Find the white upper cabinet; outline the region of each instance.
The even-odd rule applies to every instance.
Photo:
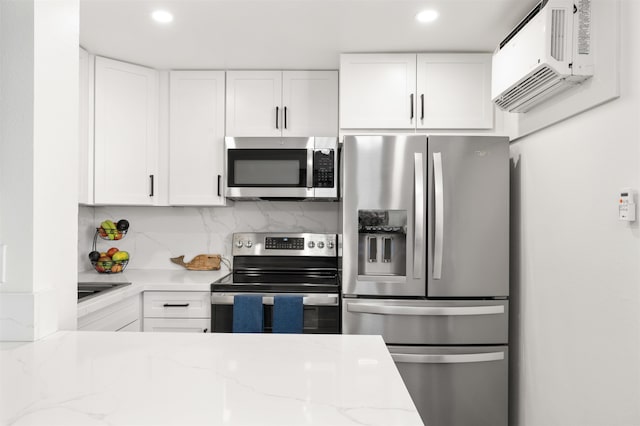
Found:
[[[131,205],[153,205],[156,192],[158,160],[158,76],[155,70],[144,67],[100,57],[95,58],[95,172],[94,183],[96,204]]]
[[[226,136],[281,136],[280,106],[282,91],[282,80],[281,71],[227,71],[226,114]]]
[[[79,48],[79,135],[78,139],[79,155],[78,203],[90,205],[94,203],[93,193],[93,90],[93,58],[85,49]]]
[[[417,109],[419,114],[417,125],[418,129],[489,129],[493,127],[493,117],[494,107],[491,101],[491,54],[417,54]]]
[[[337,116],[338,78],[336,71],[227,71],[226,112],[226,136],[338,136]]]
[[[414,129],[416,125],[415,103],[416,75],[416,54],[342,54],[341,58],[340,71],[341,76],[340,89],[340,128],[379,129]]]
[[[224,205],[224,157],[225,71],[171,71],[170,76],[169,197],[169,205]]]
[[[338,136],[338,71],[282,71],[282,135],[299,137],[312,136]]]
[[[493,128],[493,107],[490,97],[491,54],[342,54],[341,58],[340,111],[340,128],[347,129],[488,129]]]

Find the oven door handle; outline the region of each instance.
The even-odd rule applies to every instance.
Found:
[[[339,302],[339,298],[338,295],[305,295],[303,298],[303,305],[308,306],[338,306]],[[212,293],[211,298],[211,305],[233,305],[234,301],[234,294],[223,294],[221,295]],[[274,296],[263,296],[262,301],[263,305],[274,305]],[[248,293],[237,293],[240,294],[250,294]]]

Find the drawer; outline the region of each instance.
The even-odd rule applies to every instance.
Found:
[[[97,311],[79,318],[78,319],[77,329],[85,331],[117,331],[139,319],[140,311],[140,300],[138,295],[105,307]]]
[[[343,334],[380,334],[387,344],[412,344],[445,345],[471,344],[482,345],[507,344],[508,340],[508,300],[493,300],[437,301],[393,299],[351,299],[345,298],[343,302]]]
[[[210,332],[210,326],[211,322],[210,319],[192,318],[181,319],[167,318],[144,318],[144,332],[182,332],[205,333]]]
[[[211,318],[210,292],[173,292],[163,291],[161,292],[151,291],[144,292],[143,314],[145,318]]]
[[[389,351],[408,390],[425,424],[442,426],[461,425],[486,426],[508,426],[508,346],[453,346],[449,347],[427,346],[388,346]]]

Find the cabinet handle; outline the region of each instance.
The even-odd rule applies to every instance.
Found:
[[[188,307],[189,305],[189,303],[181,304],[172,304],[166,303],[162,306],[165,307]]]
[[[285,105],[284,110],[284,129],[287,129],[287,108]]]
[[[276,106],[276,121],[275,125],[276,129],[279,129],[278,119],[279,115],[279,108],[280,107]]]
[[[221,194],[221,175],[218,175],[217,178],[217,194],[220,198]]]
[[[152,174],[153,175],[149,175],[150,181],[150,192],[149,196],[152,197],[154,196],[154,175]]]
[[[414,116],[414,96],[412,93],[410,96],[410,119],[413,120]]]
[[[208,332],[208,328],[204,328],[203,333],[207,333]]]
[[[424,94],[422,94],[420,95],[421,99],[421,120],[424,120]]]

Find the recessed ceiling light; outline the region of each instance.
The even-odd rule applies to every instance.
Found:
[[[154,20],[159,23],[169,23],[173,21],[173,15],[169,12],[165,10],[156,10],[151,15]]]
[[[415,17],[415,19],[419,22],[423,23],[427,23],[435,21],[437,19],[439,15],[437,11],[435,10],[426,10],[419,12]]]

